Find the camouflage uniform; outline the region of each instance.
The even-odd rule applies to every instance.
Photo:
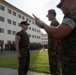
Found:
[[[62,67],[62,75],[76,75],[76,8],[74,9],[69,13],[66,15],[65,16],[63,20],[62,24],[65,24],[69,26],[72,30],[72,32],[65,37],[62,41],[62,50],[60,55],[61,57],[60,56]]]
[[[21,57],[19,59],[19,67],[18,71],[19,75],[27,75],[28,69],[29,69],[30,55],[28,47],[29,45],[29,37],[27,33],[22,31],[18,32],[16,35],[16,37],[20,37],[19,47],[19,51],[21,55]]]
[[[51,38],[48,34],[48,49],[49,61],[50,69],[51,75],[60,75],[60,65],[59,67],[60,63],[58,62],[60,62],[59,49],[57,48],[54,50],[53,46],[54,48],[53,43],[53,38]],[[51,23],[51,25],[57,27],[59,24],[57,20],[53,20]],[[53,57],[51,53],[54,51],[57,53],[54,55]],[[56,39],[55,38],[55,40],[56,40]]]

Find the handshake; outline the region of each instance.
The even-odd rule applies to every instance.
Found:
[[[45,23],[42,21],[37,17],[33,14],[34,17],[36,22],[37,26],[41,28],[44,28]]]

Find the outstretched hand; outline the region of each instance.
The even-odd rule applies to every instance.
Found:
[[[44,28],[44,25],[45,23],[33,14],[32,14],[34,17],[36,21],[37,26],[41,28]]]
[[[35,20],[39,19],[33,14],[32,15],[34,16]]]

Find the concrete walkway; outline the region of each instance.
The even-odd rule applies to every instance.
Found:
[[[16,51],[3,51],[3,53],[0,53],[0,56],[4,56],[16,54]]]
[[[16,51],[3,51],[3,53],[0,52],[0,56],[5,56],[10,55],[17,54]],[[30,52],[37,52],[42,50],[30,50]]]
[[[3,68],[1,66],[0,71],[0,75],[18,75],[18,71],[15,69]],[[51,74],[40,73],[28,71],[28,74],[26,75],[49,75]]]

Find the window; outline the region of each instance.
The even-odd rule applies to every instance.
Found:
[[[40,36],[37,36],[37,39],[40,39]]]
[[[0,9],[4,11],[5,10],[4,6],[0,5]]]
[[[38,33],[38,30],[37,31]]]
[[[40,34],[40,29],[39,32]]]
[[[38,30],[36,31],[40,33],[40,30]]]
[[[45,37],[47,37],[47,34],[45,34]]]
[[[13,21],[13,25],[16,25],[16,23],[17,22]]]
[[[31,27],[29,27],[29,30],[31,30]]]
[[[43,34],[41,34],[41,37],[43,37]]]
[[[44,38],[40,39],[43,40],[43,39]]]
[[[6,42],[9,44],[11,44],[11,41],[9,40]]]
[[[4,40],[0,40],[0,45],[3,45],[4,44]]]
[[[18,23],[18,26],[21,27],[20,23]]]
[[[29,20],[29,23],[31,23],[31,20]]]
[[[8,23],[11,24],[11,20],[9,19],[8,18]]]
[[[36,36],[35,37],[36,39]]]
[[[13,15],[16,16],[16,12],[13,11]]]
[[[34,38],[34,35],[32,35],[32,38]]]
[[[34,28],[32,28],[32,31],[34,31]]]
[[[21,18],[21,15],[19,13],[18,17]]]
[[[0,21],[4,22],[4,17],[1,17],[0,15]]]
[[[32,35],[32,38],[36,38],[36,35]]]
[[[42,43],[43,43],[43,42],[42,41]]]
[[[11,10],[9,9],[8,8],[8,13],[11,14]]]
[[[34,21],[32,21],[32,24],[34,24]]]
[[[36,33],[36,28],[35,31]]]
[[[39,38],[40,40],[40,35]]]
[[[0,28],[0,33],[4,33],[4,29],[2,28]]]
[[[28,22],[28,18],[26,18],[27,23]]]
[[[23,21],[24,19],[24,17],[22,16]]]
[[[31,34],[29,34],[29,37],[31,37]]]
[[[11,34],[11,30],[7,30],[7,33],[10,34]]]
[[[38,35],[37,38],[38,40]]]
[[[16,31],[12,31],[12,34],[15,35],[16,33]]]

